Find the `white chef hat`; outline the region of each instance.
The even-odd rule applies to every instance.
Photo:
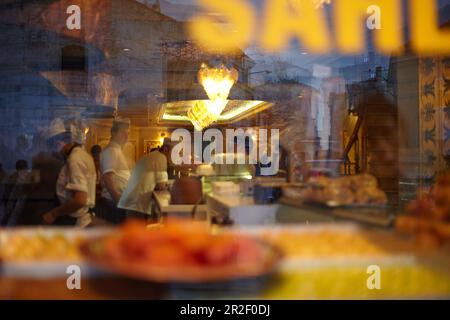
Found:
[[[111,135],[113,135],[121,128],[128,128],[131,126],[131,122],[129,118],[115,117],[112,123],[111,131]]]
[[[45,136],[47,140],[51,139],[63,134],[67,134],[69,132],[68,131],[65,126],[63,119],[59,118],[55,118],[50,124],[45,133]]]
[[[113,121],[113,125],[116,124],[124,125],[126,126],[130,126],[131,124],[131,120],[128,118],[126,118],[118,116],[116,117],[115,117]]]
[[[70,126],[70,130],[72,138],[72,141],[79,144],[84,145],[86,141],[87,134],[89,130],[89,128],[87,124],[84,120],[77,118],[71,122]]]

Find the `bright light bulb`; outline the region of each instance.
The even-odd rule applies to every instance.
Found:
[[[198,78],[199,82],[203,87],[207,95],[210,100],[204,101],[197,101],[195,105],[188,110],[188,117],[191,121],[197,130],[201,130],[206,127],[207,127],[217,120],[225,108],[228,102],[228,97],[232,87],[238,78],[238,74],[237,70],[233,68],[229,69],[223,65],[219,68],[210,68],[205,64],[202,65],[198,73]]]
[[[227,100],[231,89],[234,84],[238,78],[238,74],[237,70],[233,68],[229,69],[223,65],[219,68],[210,68],[203,63],[198,73],[198,78],[199,82],[203,87],[211,101],[222,100]]]

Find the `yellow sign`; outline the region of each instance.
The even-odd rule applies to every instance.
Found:
[[[410,46],[417,54],[450,54],[450,30],[440,29],[438,25],[438,13],[437,0],[409,0],[409,17],[402,16],[402,0],[333,0],[333,25],[329,25],[324,8],[318,7],[316,0],[265,0],[263,19],[257,20],[255,9],[247,0],[197,0],[204,11],[214,13],[214,15],[203,15],[195,17],[189,26],[191,36],[210,50],[224,52],[235,51],[237,47],[243,49],[255,42],[268,52],[279,52],[286,48],[292,38],[297,38],[301,43],[304,50],[316,54],[335,52],[347,54],[357,54],[365,51],[365,22],[368,18],[368,7],[378,6],[381,14],[381,27],[373,31],[375,46],[380,53],[399,54],[403,52],[406,42],[403,26],[408,23],[410,27]],[[213,16],[221,16],[221,22],[215,20]]]

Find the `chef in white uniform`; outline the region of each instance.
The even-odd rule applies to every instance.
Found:
[[[82,228],[88,226],[91,222],[91,211],[95,204],[96,173],[95,166],[93,159],[83,147],[85,140],[85,133],[87,128],[80,120],[71,125],[71,130],[67,131],[61,119],[55,119],[51,124],[49,130],[49,136],[57,140],[60,146],[60,151],[63,155],[65,159],[65,164],[59,174],[56,187],[56,192],[61,205],[51,210],[43,215],[43,221],[45,224],[68,225],[76,226]]]
[[[143,157],[137,162],[127,186],[123,193],[117,207],[127,210],[127,218],[138,218],[145,219],[152,214],[152,192],[156,189],[160,190],[165,189],[168,181],[167,166],[167,157],[157,149],[154,149],[147,155]]]
[[[102,180],[103,188],[101,198],[99,202],[102,217],[112,223],[118,224],[124,221],[125,217],[125,211],[117,207],[120,198],[127,185],[130,175],[130,170],[125,156],[123,152],[123,146],[127,143],[130,129],[130,120],[125,118],[116,118],[113,122],[111,130],[111,139],[109,143],[103,150],[100,155],[100,168],[102,176]]]

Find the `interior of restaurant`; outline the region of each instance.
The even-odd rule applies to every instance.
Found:
[[[214,273],[214,264],[205,273],[194,268],[191,274],[172,268],[144,270],[128,261],[111,268],[86,244],[78,251],[78,238],[91,239],[95,229],[122,232],[124,241],[138,230],[137,221],[147,226],[142,228],[164,237],[164,225],[177,236],[200,240],[199,222],[208,226],[208,236],[242,230],[243,234],[258,235],[302,268],[284,268],[278,278],[250,293],[238,285],[237,292],[253,297],[282,299],[343,297],[347,298],[450,297],[450,258],[448,244],[450,233],[449,173],[450,161],[450,49],[423,54],[415,50],[412,25],[416,20],[400,19],[395,26],[405,37],[402,54],[381,52],[376,38],[388,17],[380,0],[379,10],[367,11],[360,24],[364,32],[364,50],[350,54],[336,50],[318,53],[302,41],[302,33],[292,33],[288,44],[280,52],[270,52],[254,39],[245,47],[236,46],[226,51],[215,50],[191,34],[190,23],[202,14],[228,31],[247,24],[235,21],[226,7],[217,1],[173,0],[3,0],[0,4],[0,172],[0,299],[174,297],[210,297],[202,281],[226,280],[269,273],[280,263],[277,250],[263,270],[235,269]],[[62,171],[71,176],[73,149],[79,147],[94,160],[97,192],[93,200],[88,193],[90,226],[59,231],[64,202],[58,192],[57,208],[45,208],[39,192],[57,194],[62,172],[48,170],[38,156],[49,147],[50,132],[61,124],[74,136],[81,137],[65,156]],[[169,292],[158,287],[143,288],[136,283],[113,277],[108,281],[122,285],[125,291],[113,295],[96,282],[81,294],[58,288],[58,277],[48,277],[69,259],[80,259],[88,265],[151,282],[193,282],[196,278],[202,290]],[[139,188],[145,188],[145,211],[121,205],[128,199],[112,202],[113,210],[99,203],[104,191],[110,191],[104,166],[116,123],[128,123],[128,132],[121,148],[130,179],[122,194],[132,195]],[[433,1],[437,26],[449,40],[450,0]],[[327,26],[336,34],[334,11],[344,0],[320,1],[310,0],[317,12],[323,12]],[[382,291],[366,288],[367,264],[381,264],[386,276]],[[269,17],[264,6],[278,1],[240,1],[253,9],[258,23]],[[189,259],[175,258],[174,248],[167,248],[153,259],[182,266]],[[84,160],[81,171],[68,180],[70,185],[89,180],[90,160]],[[41,267],[30,273],[30,266],[47,259],[58,260],[52,270]],[[413,1],[399,1],[401,15],[407,18],[413,9]],[[79,215],[69,215],[62,225],[85,226]],[[82,189],[66,187],[65,197],[75,201]],[[320,268],[304,269],[300,261],[319,259]],[[341,285],[329,290],[323,277],[326,272]],[[205,161],[205,151],[215,146],[214,158],[227,161]],[[243,240],[242,248],[247,258],[257,249]],[[19,283],[32,279],[35,288],[25,292]],[[422,266],[406,261],[410,255],[426,262]],[[338,258],[351,256],[356,262],[348,266]],[[156,159],[162,153],[167,161],[160,170]],[[109,213],[128,209],[122,220]],[[221,298],[236,294],[227,285]],[[422,250],[436,252],[432,259],[424,258]],[[258,152],[254,163],[248,161],[256,145]],[[90,156],[94,146],[100,149],[99,158]],[[243,162],[236,163],[239,151],[244,152]],[[56,289],[42,292],[43,286]],[[10,289],[2,290],[2,282]]]

